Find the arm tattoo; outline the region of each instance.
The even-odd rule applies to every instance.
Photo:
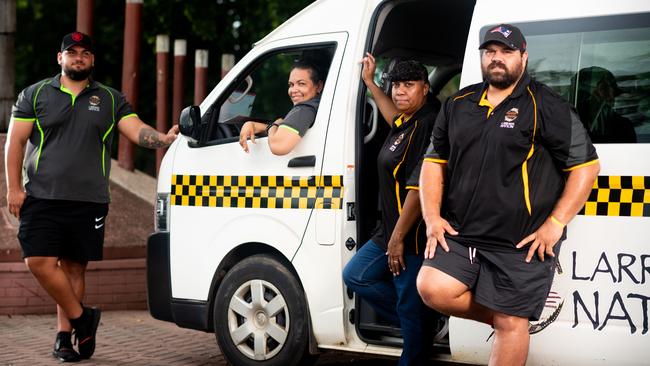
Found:
[[[141,129],[139,133],[139,145],[143,147],[154,149],[165,147],[169,145],[165,142],[161,141],[160,137],[161,133],[148,126]]]

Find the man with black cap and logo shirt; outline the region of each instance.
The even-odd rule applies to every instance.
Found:
[[[157,148],[169,146],[179,133],[176,125],[166,134],[158,132],[141,121],[121,93],[92,79],[94,61],[93,42],[88,35],[75,31],[64,37],[57,58],[62,73],[29,86],[21,92],[13,108],[5,150],[5,160],[7,176],[7,199],[10,212],[21,220],[18,235],[26,265],[40,284],[57,303],[58,331],[52,355],[64,362],[73,362],[92,357],[95,347],[95,339],[101,310],[81,305],[85,289],[85,271],[88,260],[102,260],[104,229],[110,199],[109,184],[112,139],[115,129],[142,147]],[[74,350],[71,340],[71,330],[74,330],[79,352]]]
[[[528,322],[539,318],[550,289],[561,241],[566,237],[566,225],[583,207],[599,171],[598,156],[575,110],[550,88],[530,78],[526,71],[528,57],[525,38],[516,26],[502,24],[487,30],[480,45],[484,82],[466,87],[447,100],[437,118],[420,176],[421,205],[427,228],[427,245],[424,263],[418,277],[418,290],[426,304],[443,313],[487,323],[495,329],[495,337],[489,365],[523,365],[527,359],[529,342]]]

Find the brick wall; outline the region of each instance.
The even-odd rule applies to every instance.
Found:
[[[86,295],[83,301],[85,305],[96,306],[104,310],[147,309],[146,296],[146,286],[145,259],[129,259],[107,260],[99,262],[90,262],[86,274]],[[35,314],[56,313],[55,303],[40,286],[26,267],[24,263],[18,262],[11,263],[0,263],[0,315]]]

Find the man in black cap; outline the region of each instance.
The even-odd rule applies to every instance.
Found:
[[[487,30],[480,45],[484,82],[466,87],[445,102],[434,126],[431,144],[426,154],[420,176],[421,205],[427,228],[427,245],[424,263],[418,277],[418,289],[425,303],[441,313],[472,319],[491,325],[496,332],[489,364],[494,365],[523,365],[527,359],[529,342],[528,323],[540,317],[550,288],[561,241],[566,237],[566,225],[583,207],[599,170],[598,155],[574,109],[550,88],[530,78],[526,71],[528,57],[525,38],[517,27],[503,23]]]
[[[176,138],[178,131],[176,125],[166,134],[158,132],[139,119],[121,93],[92,79],[94,61],[93,42],[88,35],[78,32],[64,36],[57,57],[62,73],[29,86],[21,92],[13,108],[5,150],[5,160],[7,175],[7,199],[10,212],[21,220],[18,235],[26,264],[39,283],[57,303],[58,331],[52,355],[64,362],[73,362],[92,357],[95,347],[95,339],[100,317],[100,310],[82,305],[85,288],[85,272],[88,260],[102,260],[105,222],[110,198],[109,189],[112,138],[116,129],[136,144],[150,148],[168,147]],[[74,350],[71,340],[71,330],[74,330],[78,346],[78,353]]]

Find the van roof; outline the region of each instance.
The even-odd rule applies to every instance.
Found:
[[[374,10],[381,0],[319,0],[309,5],[275,29],[266,36],[253,45],[256,46],[280,39],[317,34],[348,31],[346,32],[356,31],[372,14]]]
[[[650,9],[650,3],[646,0],[601,0],[597,1],[589,0],[546,0],[541,2],[533,1],[507,0],[477,0],[473,17],[475,22],[489,24],[527,22],[549,19],[575,18],[646,12]],[[390,0],[319,0],[309,5],[257,42],[255,46],[280,39],[289,38],[304,35],[346,31],[356,33],[362,25],[367,24],[374,11],[382,3]],[[473,34],[477,30],[472,29],[469,35]]]

